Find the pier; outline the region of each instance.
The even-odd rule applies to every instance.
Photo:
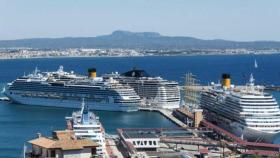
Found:
[[[149,107],[140,107],[139,110],[142,111],[152,111],[157,112],[161,114],[174,123],[180,127],[187,128],[185,127],[189,127],[187,125],[175,117],[174,117],[172,113],[173,113],[173,111],[168,109],[164,109],[153,107],[147,108]]]
[[[279,155],[280,144],[261,143],[255,142],[251,142],[244,140],[243,140],[239,137],[238,137],[231,133],[223,129],[204,119],[200,122],[200,126],[202,126],[212,130],[218,134],[225,138],[224,143],[229,147],[237,149],[241,149],[239,151],[243,154],[258,154],[264,156],[274,156]],[[185,109],[177,109],[175,111],[183,115],[187,118],[190,119],[194,119],[194,115],[190,112]]]
[[[264,156],[274,156],[279,155],[280,144],[261,143],[257,142],[251,142],[244,140],[225,130],[204,119],[200,121],[199,127],[192,127],[188,126],[188,120],[194,121],[195,117],[194,114],[186,109],[181,108],[173,111],[168,109],[162,109],[153,107],[149,108],[144,108],[140,108],[141,111],[151,111],[158,112],[174,123],[179,126],[178,129],[182,130],[183,129],[197,136],[202,132],[214,132],[224,138],[223,142],[224,142],[227,147],[233,150],[238,150],[242,154],[250,154],[248,155],[256,154]],[[164,143],[184,144],[202,146],[220,146],[222,141],[217,141],[213,140],[198,138],[187,138],[165,137],[160,137],[160,140]],[[149,129],[141,129],[141,131],[158,131],[171,130],[171,129],[167,129],[163,128],[159,129],[151,128]],[[179,119],[177,114],[181,114],[185,119]],[[172,130],[177,130],[176,128],[172,128]],[[136,129],[129,129],[132,130],[138,130]],[[195,124],[193,121],[193,125]]]

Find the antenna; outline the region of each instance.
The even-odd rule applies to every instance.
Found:
[[[249,81],[250,86],[254,86],[254,82],[255,80],[252,73],[251,73]]]
[[[64,70],[63,71],[64,67],[61,65],[60,64],[58,71],[59,72],[63,72]]]
[[[84,110],[85,104],[84,98],[82,98],[81,108],[81,112],[85,111]]]
[[[38,71],[38,69],[36,65],[34,72],[34,75],[37,75]]]

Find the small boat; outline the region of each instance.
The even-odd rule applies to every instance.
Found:
[[[254,63],[254,68],[258,68],[258,65],[256,59]]]

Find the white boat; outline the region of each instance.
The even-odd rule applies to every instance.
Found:
[[[274,138],[280,131],[280,111],[279,106],[275,98],[271,95],[263,91],[263,89],[259,86],[254,86],[254,79],[252,74],[249,83],[243,88],[237,88],[230,84],[229,78],[223,78],[223,84],[212,84],[212,87],[205,91],[201,95],[201,106],[204,110],[206,115],[206,119],[210,121],[215,123],[225,129],[228,130],[238,136],[250,141],[272,142]],[[229,82],[225,82],[227,79]]]
[[[254,68],[258,68],[258,65],[256,59],[254,63]]]
[[[124,85],[120,83],[112,78],[105,79],[101,77],[97,77],[91,74],[97,72],[89,72],[89,77],[85,76],[78,75],[71,71],[70,73],[63,71],[62,65],[57,71],[51,72],[44,72],[40,73],[36,67],[35,71],[33,73],[26,76],[23,76],[18,78],[12,82],[7,84],[6,88],[4,89],[4,93],[12,102],[26,105],[47,106],[54,107],[79,108],[79,104],[82,98],[85,98],[90,109],[98,110],[117,111],[137,111],[139,106],[141,102],[140,97],[136,93],[130,86]]]
[[[66,117],[67,124],[69,129],[74,131],[75,135],[78,139],[90,139],[100,145],[97,149],[96,153],[97,153],[99,157],[106,157],[107,154],[106,149],[105,135],[105,131],[99,119],[94,113],[89,111],[89,107],[85,103],[83,99],[81,106],[81,110],[79,111],[73,112],[71,117]]]

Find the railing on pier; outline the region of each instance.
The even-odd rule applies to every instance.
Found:
[[[245,147],[250,147],[264,149],[268,149],[272,150],[279,151],[280,147],[280,144],[276,144],[264,143],[251,142],[243,140],[235,135],[219,127],[208,121],[204,119],[204,120],[201,121],[201,125],[207,128],[213,129],[213,131],[214,131],[221,135],[225,136],[234,142],[227,142],[225,143],[232,144],[232,143],[234,144]],[[194,117],[192,113],[187,111],[188,110],[181,109],[177,109],[177,112],[179,112],[183,114],[187,117],[193,119]],[[263,150],[258,150],[261,151]],[[269,150],[264,150],[267,151]]]

